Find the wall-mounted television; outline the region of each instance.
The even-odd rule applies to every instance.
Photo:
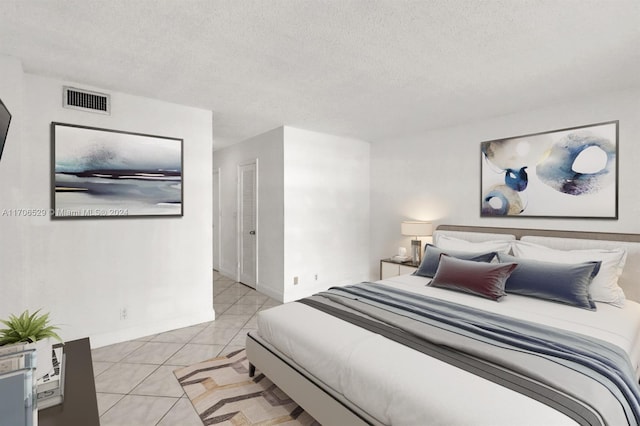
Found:
[[[8,132],[10,123],[12,117],[10,113],[0,98],[0,159],[2,156],[3,150]]]

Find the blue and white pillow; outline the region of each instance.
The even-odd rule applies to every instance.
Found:
[[[600,269],[601,261],[592,261],[574,264],[566,264],[526,259],[499,253],[498,257],[499,263],[517,263],[517,267],[512,272],[506,282],[505,287],[506,292],[539,298],[576,306],[588,310],[596,310],[596,306],[590,294],[590,285]]]

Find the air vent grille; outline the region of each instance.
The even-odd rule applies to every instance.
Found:
[[[63,89],[63,105],[65,108],[69,108],[105,114],[110,114],[110,95],[86,90],[69,87],[64,86]]]

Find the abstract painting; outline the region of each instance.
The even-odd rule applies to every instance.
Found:
[[[52,135],[52,218],[94,218],[99,217],[118,218],[148,216],[183,216],[183,139],[104,129],[54,122],[51,127]]]
[[[481,142],[481,217],[546,217],[618,219],[618,121],[607,122],[489,141]]]

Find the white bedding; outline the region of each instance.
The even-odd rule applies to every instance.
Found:
[[[575,425],[573,420],[543,404],[370,332],[299,303],[289,303],[258,313],[258,331],[260,336],[326,384],[384,424],[407,425]],[[594,336],[617,345],[626,351],[637,371],[640,363],[640,304],[628,300],[623,309],[599,303],[595,312],[512,294],[497,302],[466,294],[425,286],[429,279],[405,274],[379,282],[406,290],[490,310],[494,312]]]

